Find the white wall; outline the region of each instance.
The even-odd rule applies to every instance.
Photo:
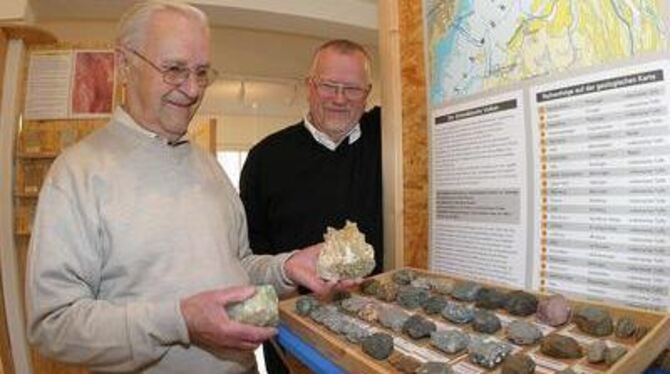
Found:
[[[268,134],[298,121],[306,110],[306,104],[303,78],[309,67],[314,48],[323,43],[323,39],[299,35],[234,28],[213,28],[212,33],[211,58],[213,66],[222,73],[222,78],[209,88],[200,110],[201,114],[216,116],[218,120],[217,143],[219,149],[246,149]],[[79,43],[112,43],[116,26],[115,22],[70,21],[37,22],[42,27],[51,32],[62,42]],[[370,102],[379,103],[377,49],[367,46],[373,58],[373,90]],[[240,88],[243,80],[245,89]]]

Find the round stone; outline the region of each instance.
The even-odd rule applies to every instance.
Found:
[[[458,300],[470,302],[470,301],[474,301],[478,293],[482,287],[481,285],[474,282],[468,281],[464,281],[456,284],[451,294],[451,296]]]
[[[535,362],[526,354],[519,353],[508,357],[504,362],[501,368],[501,374],[531,374],[535,372]]]
[[[619,319],[618,318],[615,328],[615,336],[619,338],[627,338],[633,336],[637,329],[637,325],[635,321],[630,317],[624,317]]]
[[[310,295],[305,295],[307,296],[302,296],[298,298],[295,305],[296,311],[299,315],[303,316],[307,316],[315,307],[319,305],[319,303],[314,297]]]
[[[515,320],[507,326],[506,331],[506,335],[508,340],[515,344],[520,345],[530,345],[534,344],[540,340],[543,335],[541,331],[538,327],[531,323],[525,321],[519,320]]]
[[[397,296],[397,303],[405,308],[410,309],[415,309],[421,306],[429,297],[429,293],[426,289],[409,286],[405,286],[400,289]]]
[[[543,339],[541,346],[541,352],[550,357],[566,359],[582,357],[582,349],[574,338],[569,337],[556,334],[552,334]]]
[[[360,285],[361,292],[366,295],[372,296],[376,296],[377,293],[380,286],[380,281],[376,279],[365,279]]]
[[[405,333],[413,339],[420,339],[424,337],[430,336],[432,332],[436,331],[436,327],[435,323],[418,314],[414,314],[404,323],[403,328],[403,332]]]
[[[395,301],[398,293],[399,287],[396,283],[390,282],[386,282],[381,285],[378,290],[376,297],[380,300],[387,302],[391,302]]]
[[[465,333],[457,330],[440,330],[431,333],[431,344],[442,351],[451,354],[457,353],[463,350],[468,346],[470,339]]]
[[[441,314],[444,318],[453,323],[460,324],[465,324],[471,322],[474,317],[474,309],[466,305],[461,304],[453,302],[449,302],[446,307],[442,310]]]
[[[504,307],[506,299],[506,295],[498,290],[490,288],[483,288],[479,290],[476,296],[476,302],[475,306],[479,308],[489,309],[493,310]]]
[[[439,296],[431,296],[424,302],[422,306],[425,313],[429,315],[433,315],[441,312],[448,303],[447,297],[437,295]]]
[[[384,360],[390,356],[393,351],[393,338],[391,335],[383,333],[375,333],[363,339],[362,344],[362,349],[364,353],[375,359],[380,360]]]
[[[573,320],[580,330],[589,334],[600,337],[610,335],[613,330],[613,323],[610,315],[605,309],[594,307],[583,307],[578,310],[573,318]]]
[[[532,314],[536,312],[537,308],[538,302],[537,298],[533,295],[529,293],[522,291],[513,291],[508,293],[505,308],[510,314],[518,316],[527,316]]]
[[[539,301],[536,316],[539,322],[552,326],[559,326],[565,324],[570,319],[571,313],[571,307],[567,299],[561,295],[551,295],[553,296],[546,297]]]
[[[403,269],[393,273],[392,278],[395,283],[399,285],[408,285],[416,278],[416,274],[413,270]]]
[[[496,333],[501,327],[501,321],[495,314],[488,311],[482,310],[478,310],[474,312],[474,317],[471,323],[473,330],[481,333],[492,334]]]

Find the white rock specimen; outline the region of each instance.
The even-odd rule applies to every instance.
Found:
[[[356,223],[346,221],[345,227],[339,230],[328,227],[327,232],[324,236],[325,244],[321,252],[317,261],[317,271],[320,277],[326,280],[334,280],[360,278],[369,274],[373,271],[375,264],[374,255],[374,251],[371,245],[365,242],[365,237],[358,229]]]
[[[238,322],[258,326],[275,326],[279,323],[278,302],[278,298],[274,287],[270,285],[256,286],[256,293],[251,297],[241,302],[232,304],[225,308],[229,318]]]

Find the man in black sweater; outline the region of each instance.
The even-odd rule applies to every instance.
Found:
[[[310,111],[301,122],[268,136],[251,149],[242,171],[240,182],[240,194],[246,210],[251,248],[257,254],[277,254],[321,242],[327,227],[342,228],[347,220],[354,221],[375,250],[376,274],[382,270],[383,262],[380,108],[376,107],[364,114],[370,89],[370,59],[365,49],[358,44],[347,40],[332,40],[317,48],[306,83]],[[272,346],[265,344],[266,362],[270,373],[287,373]]]

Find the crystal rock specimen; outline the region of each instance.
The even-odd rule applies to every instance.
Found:
[[[376,297],[380,300],[388,302],[392,302],[395,301],[398,293],[399,287],[396,283],[392,282],[386,282],[381,285],[378,290]]]
[[[615,336],[621,338],[627,338],[633,336],[637,329],[637,325],[633,319],[629,317],[621,317],[617,322],[615,328]]]
[[[383,333],[376,333],[371,335],[370,335],[362,340],[362,349],[365,353],[374,358],[378,360],[383,360],[389,357],[393,351],[393,338],[391,335]]]
[[[511,347],[507,344],[494,342],[495,341],[486,341],[477,338],[472,339],[468,347],[469,355],[468,355],[471,362],[486,368],[491,369],[500,364],[511,351]]]
[[[504,362],[501,368],[501,374],[531,374],[535,372],[536,363],[527,355],[520,353],[516,354],[508,357]]]
[[[296,311],[299,315],[304,316],[309,315],[312,309],[313,309],[320,304],[314,297],[310,295],[302,296],[296,301]]]
[[[586,350],[586,354],[588,362],[593,363],[597,363],[605,361],[605,354],[608,348],[605,342],[601,340],[597,340],[588,346]]]
[[[474,301],[478,293],[482,287],[481,285],[470,281],[464,281],[456,284],[451,294],[451,296],[458,300],[465,301]]]
[[[474,309],[468,306],[453,302],[449,302],[446,307],[442,310],[441,315],[446,319],[451,322],[458,324],[465,324],[470,322],[474,317]]]
[[[369,296],[376,296],[378,292],[380,285],[381,285],[379,280],[375,279],[367,279],[361,283],[360,288],[362,293]]]
[[[503,308],[505,304],[506,299],[506,295],[504,293],[492,288],[481,288],[475,298],[476,302],[475,306],[481,308],[495,310],[493,309]]]
[[[314,307],[310,313],[310,318],[319,324],[323,324],[324,319],[333,313],[337,313],[337,307],[333,305],[322,305]]]
[[[422,305],[429,297],[429,293],[426,289],[409,286],[404,287],[400,288],[396,300],[398,304],[408,309],[415,309]]]
[[[430,361],[425,363],[417,369],[416,374],[453,374],[453,370],[446,364],[447,363]]]
[[[578,358],[582,357],[582,350],[576,340],[570,337],[560,335],[556,334],[552,334],[543,339],[541,346],[541,352],[548,356],[556,358]]]
[[[467,334],[457,330],[439,330],[431,333],[431,343],[436,347],[442,351],[451,354],[457,353],[465,349],[468,345],[470,340]]]
[[[595,307],[583,307],[576,311],[573,320],[580,330],[589,334],[600,337],[610,335],[613,330],[613,325],[612,318],[606,310]]]
[[[423,303],[422,307],[425,313],[429,315],[440,313],[444,308],[447,305],[448,301],[446,297],[437,295],[439,296],[431,296]]]
[[[255,286],[256,291],[253,296],[241,302],[232,304],[225,308],[229,318],[238,322],[258,326],[275,326],[279,323],[278,302],[278,298],[273,286],[269,285]]]
[[[337,230],[329,227],[324,237],[325,241],[324,247],[319,255],[317,262],[317,271],[320,277],[327,280],[334,280],[358,278],[363,277],[371,273],[375,266],[374,253],[373,247],[365,242],[365,236],[358,229],[356,224],[349,221],[347,221],[344,228]]]
[[[514,343],[518,345],[530,345],[534,344],[541,339],[543,335],[541,331],[538,327],[531,323],[525,321],[519,320],[515,320],[507,326],[506,331],[507,339]]]
[[[421,363],[415,359],[409,356],[402,354],[398,352],[394,352],[389,358],[389,362],[395,369],[401,373],[414,374],[421,365]]]
[[[559,326],[564,324],[570,319],[571,311],[570,305],[567,299],[561,295],[556,294],[542,299],[538,304],[536,318],[543,323],[552,326]]]
[[[407,269],[403,269],[393,273],[392,278],[395,283],[399,285],[409,285],[417,276],[415,272],[411,270]]]
[[[485,310],[476,310],[472,322],[472,326],[473,330],[481,333],[492,334],[498,331],[501,327],[501,321],[495,314]]]
[[[335,333],[341,334],[346,324],[343,313],[336,312],[327,315],[323,320],[322,324],[330,330]]]
[[[403,332],[405,333],[413,339],[420,339],[424,337],[430,336],[432,332],[436,331],[436,324],[433,322],[418,314],[413,314],[403,325]]]
[[[510,314],[518,316],[527,316],[532,314],[536,312],[537,308],[538,302],[537,298],[533,295],[529,293],[522,291],[513,291],[507,294],[508,298],[506,302],[505,308]]]
[[[394,306],[390,306],[382,309],[379,313],[379,322],[384,326],[391,329],[396,332],[401,332],[404,324],[410,316],[410,315],[400,308]]]

